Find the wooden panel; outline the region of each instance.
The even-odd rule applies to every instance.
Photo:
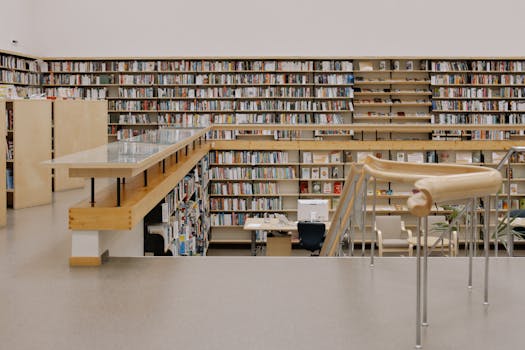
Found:
[[[5,101],[0,101],[0,117],[2,118],[0,121],[0,136],[2,141],[0,147],[0,164],[4,164],[0,169],[0,227],[6,226],[6,205],[7,201],[6,194],[6,137],[6,105]]]
[[[130,179],[126,179],[126,184],[121,186],[121,207],[116,207],[116,185],[111,185],[95,194],[95,206],[91,207],[88,199],[77,204],[69,210],[69,228],[73,230],[130,230],[156,205],[164,198],[169,191],[173,189],[209,150],[209,146],[205,145],[192,152],[187,156],[179,156],[179,162],[175,164],[170,157],[166,162],[166,173],[162,173],[160,165],[156,165],[148,170],[148,186],[144,188],[142,175],[136,176]]]
[[[51,203],[52,199],[51,186],[51,169],[40,164],[43,161],[51,159],[51,101],[43,100],[18,100],[13,102],[14,108],[14,134],[13,138],[14,144],[14,196],[13,207],[16,209]]]
[[[107,143],[107,101],[63,100],[58,100],[53,102],[54,130],[54,157],[58,157],[96,147]],[[70,178],[67,169],[55,169],[54,184],[55,191],[60,191],[75,188],[83,187],[85,182],[83,178]]]

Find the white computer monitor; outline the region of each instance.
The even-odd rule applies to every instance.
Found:
[[[327,222],[329,219],[329,201],[325,199],[298,199],[298,221],[314,221]]]

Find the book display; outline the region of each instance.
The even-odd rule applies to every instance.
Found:
[[[174,189],[167,194],[163,201],[156,206],[144,219],[145,232],[144,255],[161,255],[186,256],[205,255],[209,244],[210,216],[209,210],[208,185],[209,181],[207,174],[209,167],[207,154],[199,162],[177,185]]]
[[[355,110],[353,119],[353,123],[382,123],[386,124],[421,123],[428,123],[431,118],[429,110],[431,103],[430,98],[431,92],[429,88],[430,83],[428,65],[428,60],[422,59],[382,59],[358,60],[356,64],[358,69],[354,71],[355,76],[354,99]],[[362,133],[353,137],[363,140],[394,139],[428,139],[428,134],[398,134],[394,135],[387,133]]]

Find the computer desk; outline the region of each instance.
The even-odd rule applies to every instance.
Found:
[[[291,233],[297,231],[297,222],[293,222],[291,221],[287,224],[283,223],[277,218],[247,218],[245,223],[242,229],[251,231],[251,253],[254,257],[256,254],[256,230],[262,230],[274,232],[284,232],[288,233],[287,240],[291,250]],[[326,230],[328,230],[330,226],[330,222],[325,222]]]

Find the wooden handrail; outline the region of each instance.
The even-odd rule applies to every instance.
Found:
[[[409,212],[416,216],[420,217],[428,215],[433,203],[446,202],[467,198],[480,197],[494,194],[501,188],[502,178],[500,172],[491,168],[475,166],[450,164],[420,164],[382,160],[368,155],[364,162],[364,169],[366,173],[380,180],[413,184],[416,191],[407,201]]]

